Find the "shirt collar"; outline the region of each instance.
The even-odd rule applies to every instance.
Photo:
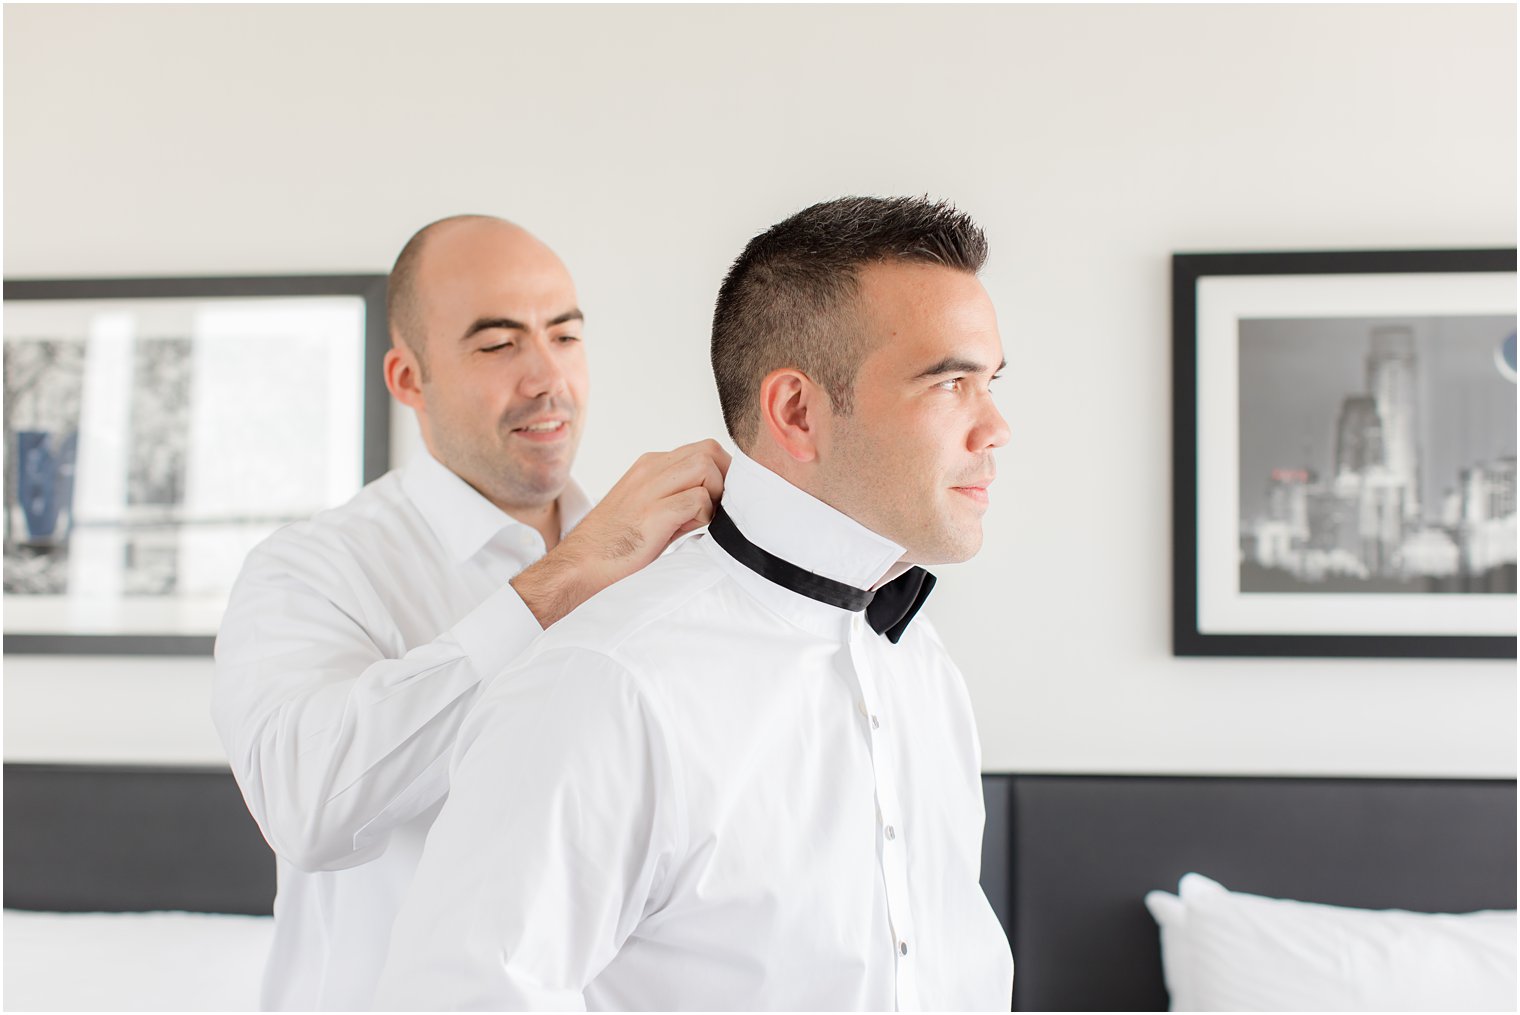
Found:
[[[744,537],[767,551],[805,570],[862,589],[873,588],[894,569],[906,550],[796,486],[739,452],[735,452],[725,478],[722,506]]]
[[[403,470],[402,487],[448,553],[457,563],[467,561],[500,532],[516,527],[531,528],[502,511],[455,473],[439,462],[424,448]],[[573,479],[568,482],[559,499],[562,537],[590,510],[591,502]]]

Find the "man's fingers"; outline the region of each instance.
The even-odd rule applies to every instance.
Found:
[[[716,460],[721,460],[725,468],[731,458],[718,441],[711,438],[707,438],[678,447],[673,453],[685,453],[696,452],[701,453]]]
[[[702,481],[705,490],[711,502],[715,503],[720,500],[724,489],[725,476],[716,463],[709,462]]]
[[[681,485],[682,492],[688,490],[702,495],[707,516],[701,523],[705,525],[713,516],[713,505],[724,497],[724,475],[714,460],[701,457],[701,459],[693,459],[697,470],[695,476],[689,473],[683,474],[688,478]]]
[[[710,440],[690,445],[669,453],[658,481],[651,481],[647,489],[651,499],[660,499],[699,485],[706,488],[710,497],[715,500],[721,497],[728,456]],[[715,450],[723,455],[722,461],[709,452]]]
[[[685,534],[710,523],[713,511],[713,503],[706,493],[705,487],[698,487],[681,492],[667,499],[661,505],[666,509],[662,516],[668,525],[673,525],[663,545],[667,547],[676,539]]]
[[[722,497],[726,472],[732,458],[715,440],[705,439],[665,452],[651,452],[641,455],[593,512],[610,524],[619,520],[645,529],[647,535],[656,538],[666,532],[682,533],[709,523],[715,503]]]
[[[716,440],[708,439],[700,443],[707,448],[709,455],[718,467],[721,473],[726,476],[726,472],[731,464],[732,457]]]
[[[696,486],[682,491],[667,498],[663,503],[666,519],[675,529],[679,529],[690,521],[696,522],[689,528],[695,528],[709,523],[713,513],[713,501],[704,486]]]
[[[682,460],[711,463],[715,466],[721,477],[725,475],[731,463],[731,457],[718,442],[712,439],[706,439],[680,447],[671,453]]]

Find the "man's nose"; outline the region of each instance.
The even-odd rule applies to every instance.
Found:
[[[989,394],[985,400],[984,414],[971,434],[971,450],[978,451],[990,448],[999,448],[1007,444],[1011,438],[1011,430]]]
[[[566,376],[551,341],[544,338],[532,338],[525,343],[520,361],[523,370],[519,386],[521,393],[531,398],[563,394],[567,389]]]

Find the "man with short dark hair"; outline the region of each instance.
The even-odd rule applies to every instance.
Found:
[[[432,821],[448,789],[446,763],[461,724],[490,678],[587,597],[650,562],[677,536],[708,521],[729,456],[712,440],[642,458],[594,509],[569,474],[585,420],[589,388],[582,315],[571,276],[549,247],[518,226],[486,215],[443,219],[417,232],[399,257],[387,291],[393,343],[384,363],[388,388],[417,415],[426,453],[369,485],[346,504],[277,532],[251,553],[234,587],[216,645],[213,717],[248,805],[278,857],[275,935],[261,999],[266,1009],[352,1009],[369,1007],[392,922]]]
[[[914,617],[934,581],[919,565],[964,560],[979,550],[995,451],[1009,436],[988,387],[1004,364],[993,306],[976,276],[986,252],[981,231],[961,212],[925,200],[849,198],[810,207],[755,238],[735,263],[719,294],[711,350],[725,419],[738,446],[708,532],[587,602],[495,680],[462,728],[445,803],[396,926],[378,998],[381,1007],[499,1009],[1008,1009],[1013,968],[1006,940],[978,883],[983,815],[977,735],[962,679],[928,622]]]

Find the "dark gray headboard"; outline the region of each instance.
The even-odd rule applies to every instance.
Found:
[[[1175,890],[1182,873],[1203,872],[1233,890],[1346,906],[1456,912],[1516,906],[1516,786],[1514,781],[1176,777],[1018,776],[986,778],[990,814],[996,793],[1007,816],[1007,839],[996,842],[990,819],[983,868],[1001,854],[1009,865],[1004,921],[1017,964],[1014,997],[1017,1010],[1165,1010],[1167,1000],[1161,975],[1158,933],[1141,900],[1149,889]]]
[[[1147,890],[1170,889],[1187,870],[1207,874],[1232,889],[1342,905],[1439,911],[1516,907],[1516,790],[1514,781],[984,775],[988,814],[981,883],[1010,936],[1017,964],[1014,999],[1017,1010],[1165,1010],[1157,932],[1141,901]],[[274,893],[273,859],[227,770],[6,764],[5,774],[4,905],[12,908],[75,911],[185,910],[268,914]]]
[[[251,914],[270,914],[275,886],[274,861],[228,770],[166,767],[5,764],[4,769],[4,907],[71,912],[176,910]]]

